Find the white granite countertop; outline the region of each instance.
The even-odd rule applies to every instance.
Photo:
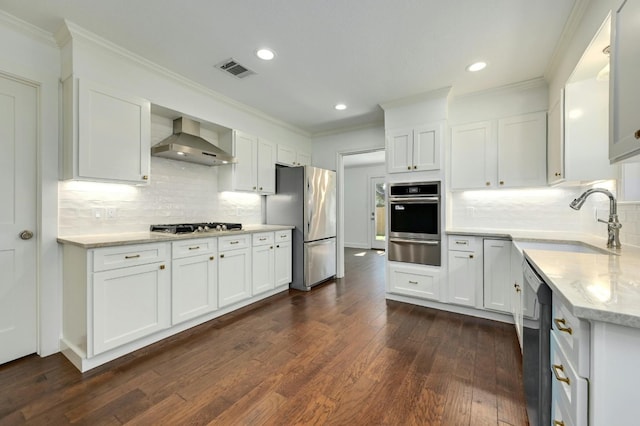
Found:
[[[66,236],[57,238],[58,243],[76,245],[88,249],[115,246],[159,242],[174,241],[188,239],[218,237],[251,233],[264,232],[268,232],[294,229],[294,226],[268,225],[245,225],[242,230],[217,231],[181,234],[176,234],[157,232],[117,233],[109,234],[86,235],[74,236]]]
[[[574,233],[522,231],[512,230],[452,229],[446,232],[452,235],[471,235],[513,239],[516,243],[528,241],[551,242],[575,242],[601,249],[601,253],[582,253],[553,250],[531,249],[526,248],[526,244],[522,244],[525,257],[550,287],[555,297],[559,297],[575,316],[586,320],[607,322],[640,329],[640,248],[632,246],[624,246],[618,251],[606,249],[606,239]]]

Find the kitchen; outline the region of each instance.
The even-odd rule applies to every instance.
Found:
[[[36,52],[33,57],[3,59],[2,70],[40,83],[41,115],[41,141],[38,148],[39,196],[38,218],[39,298],[56,302],[40,307],[40,331],[39,354],[46,355],[57,351],[62,318],[60,249],[56,241],[57,237],[79,233],[88,234],[97,223],[101,232],[125,232],[140,231],[141,216],[145,227],[151,221],[147,218],[157,210],[145,211],[143,207],[159,207],[152,223],[170,222],[176,217],[200,217],[202,211],[219,213],[216,219],[231,221],[239,217],[245,223],[260,223],[262,219],[261,207],[256,206],[256,195],[226,196],[210,183],[206,173],[217,174],[217,169],[195,174],[186,166],[152,160],[150,186],[140,190],[132,187],[132,193],[144,193],[143,197],[115,195],[107,183],[98,190],[73,181],[58,181],[58,158],[68,158],[58,155],[58,80],[70,73],[118,86],[120,90],[150,99],[157,104],[210,123],[222,123],[229,127],[245,128],[304,153],[310,153],[313,165],[340,171],[340,162],[345,153],[385,147],[385,129],[415,126],[401,105],[383,105],[386,124],[336,133],[327,132],[310,138],[289,126],[264,119],[258,112],[240,108],[230,108],[227,101],[212,93],[206,93],[178,76],[147,71],[154,66],[137,57],[132,60],[128,53],[69,23],[74,42],[65,44],[65,33],[58,34],[59,44],[52,42],[51,36],[30,28],[24,35],[25,24],[5,17],[1,28],[4,42],[17,52]],[[444,215],[448,228],[496,228],[495,214],[507,214],[516,229],[585,232],[597,236],[605,235],[602,225],[592,220],[593,208],[607,210],[606,202],[575,212],[567,207],[568,202],[582,192],[580,188],[555,187],[523,196],[514,190],[505,189],[497,195],[492,191],[473,193],[461,192],[445,193],[450,204]],[[552,110],[557,103],[560,91],[609,10],[619,6],[612,1],[578,5],[581,18],[575,22],[574,34],[566,43],[564,54],[558,57],[555,71],[544,81],[538,80],[518,86],[502,94],[494,92],[494,108],[500,108],[501,99],[518,98],[514,93],[526,93],[528,111],[521,109],[513,114]],[[167,199],[154,192],[151,185],[162,185],[164,172],[166,186],[176,183],[170,168],[186,167],[180,170],[180,176],[195,182],[194,188],[209,195],[201,211],[189,211],[189,197],[197,197],[192,193],[182,193],[183,199],[166,212]],[[485,117],[465,117],[463,98],[454,96],[448,118],[442,101],[449,94],[439,93],[436,97],[414,100],[430,110],[438,109],[430,123],[449,118],[451,124],[485,120]],[[619,205],[623,244],[637,245],[636,208],[634,204]],[[163,128],[167,136],[170,120],[153,113],[151,130]],[[439,171],[416,176],[448,180],[442,167]],[[59,45],[68,46],[62,50],[66,61],[73,53],[73,63],[61,63]],[[467,96],[467,106],[473,103],[473,96]],[[546,206],[551,206],[551,218],[548,209],[534,210]],[[121,75],[132,76],[122,80]]]

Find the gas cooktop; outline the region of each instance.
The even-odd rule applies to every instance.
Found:
[[[150,231],[154,232],[158,232],[178,234],[202,232],[212,232],[232,230],[242,230],[242,224],[237,223],[208,222],[210,223],[171,224],[159,225],[150,225]]]

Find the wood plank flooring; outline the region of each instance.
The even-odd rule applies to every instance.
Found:
[[[57,425],[70,424],[107,425],[211,424],[228,425],[527,425],[519,350],[513,326],[386,300],[384,296],[384,258],[375,251],[346,249],[346,277],[323,285],[305,293],[291,290],[212,321],[81,375],[60,353],[46,358],[31,356],[0,366],[0,425]]]

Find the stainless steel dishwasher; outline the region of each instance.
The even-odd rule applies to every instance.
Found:
[[[550,333],[552,322],[552,293],[549,287],[529,263],[525,260],[523,264],[524,281],[533,289],[533,293],[537,296],[540,308],[539,318],[536,322],[534,328],[525,326],[523,332],[523,375],[529,422],[530,426],[547,426],[551,424],[551,381],[550,358]]]

